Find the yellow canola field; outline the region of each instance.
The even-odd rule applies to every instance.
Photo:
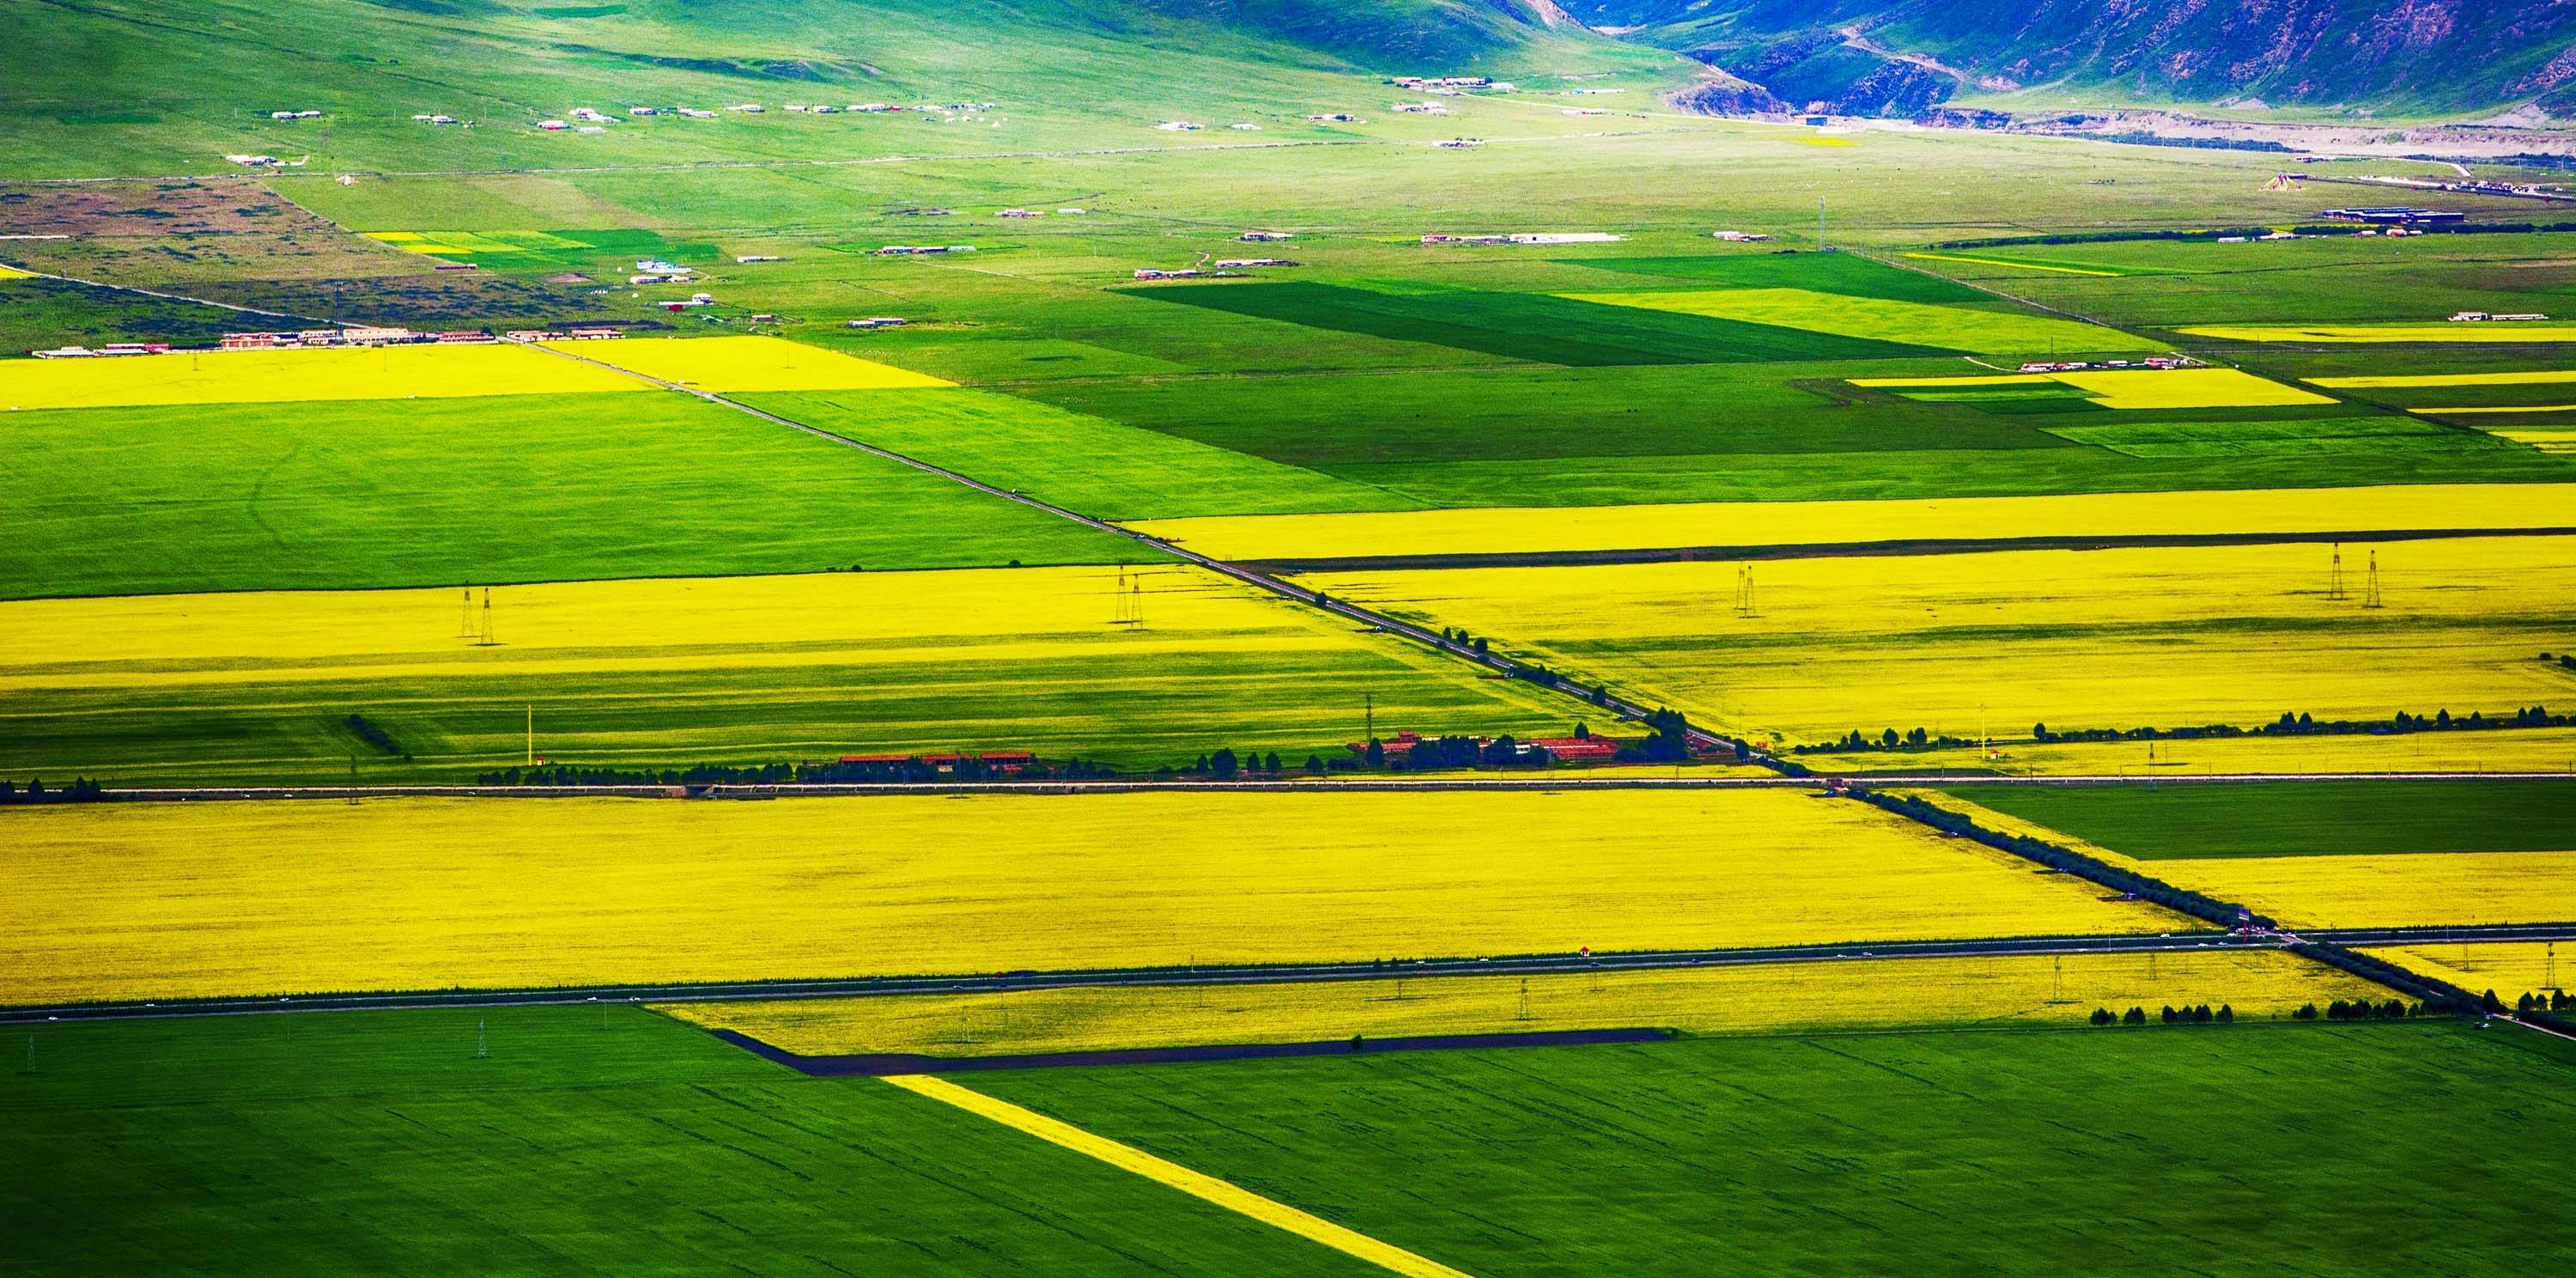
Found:
[[[1735,607],[1745,565],[1723,562],[1304,574],[1300,583],[1436,626],[1459,626],[1562,673],[1681,709],[1701,723],[1797,744],[1920,726],[1936,737],[2025,739],[2036,722],[2061,730],[2270,722],[2286,711],[2328,719],[2385,719],[2397,711],[2494,714],[2572,699],[2568,672],[2536,654],[2576,650],[2576,538],[2531,536],[2413,541],[2343,548],[2345,597],[2329,597],[2330,546],[2315,544],[1823,558],[1752,563],[1755,616]],[[2384,607],[2365,607],[2367,568],[2375,553]]]
[[[1975,747],[1900,753],[1810,753],[1798,758],[1818,772],[1866,771],[1917,773],[1972,769],[2022,775],[2123,775],[2139,778],[2252,772],[2315,773],[2576,771],[2576,727],[2501,731],[2418,732],[2400,735],[2255,736],[2149,741],[2039,743],[2021,739],[1998,745],[1990,756]]]
[[[2422,974],[2453,983],[2474,993],[2495,992],[2508,1007],[2522,994],[2564,991],[2576,982],[2576,943],[2516,942],[2483,942],[2364,948],[2362,952]]]
[[[1177,987],[1087,987],[998,993],[676,1004],[658,1009],[709,1028],[729,1029],[800,1055],[908,1054],[957,1057],[1169,1047],[1313,1042],[1415,1036],[1662,1027],[1693,1034],[1919,1026],[2086,1023],[2096,1007],[2232,1006],[2240,1017],[2284,1017],[2301,1005],[2384,994],[2374,985],[2278,951],[2189,951],[2157,954],[1890,959],[1558,974]]]
[[[2533,446],[2544,453],[2576,453],[2576,429],[2564,430],[2525,430],[2509,429],[2492,431],[2497,436]]]
[[[611,342],[570,342],[545,344],[646,377],[716,393],[948,387],[954,383],[877,362],[770,336],[726,336],[703,338],[632,338]]]
[[[796,978],[1305,961],[2178,930],[2182,919],[2141,903],[2102,900],[2091,886],[1851,802],[1786,791],[1373,793],[1325,789],[1293,792],[799,798],[756,803],[588,798],[116,804],[0,810],[0,1004],[308,992]]]
[[[1927,793],[1920,796],[1996,830],[2039,838],[2222,901],[2238,902],[2293,929],[2462,926],[2566,922],[2576,901],[2576,851],[2493,853],[2433,853],[2141,859],[1972,802],[1951,793]]]
[[[2176,330],[2187,335],[2246,342],[2385,343],[2502,343],[2576,342],[2576,325],[2522,322],[2498,323],[2448,323],[2397,325],[2223,325],[2190,327]]]
[[[0,602],[0,691],[386,679],[419,676],[555,675],[617,671],[735,670],[849,664],[938,668],[978,663],[1044,662],[1093,653],[1299,651],[1352,645],[1350,628],[1192,568],[1059,567],[539,583],[490,588],[495,645],[479,643],[482,593],[449,588],[102,597]],[[1129,583],[1142,585],[1147,625],[1114,626],[1114,592]]]
[[[2576,382],[2576,370],[2517,370],[2502,372],[2349,376],[2302,379],[2310,384],[2331,389],[2397,389],[2427,387],[2560,384]]]
[[[285,402],[645,391],[655,389],[647,382],[515,344],[504,343],[192,352],[112,358],[0,361],[0,410],[252,402]]]
[[[2091,401],[2109,409],[2139,410],[2290,406],[2330,404],[2334,399],[2228,368],[2186,368],[2162,370],[2110,370],[2052,373],[2053,379],[2087,392]]]
[[[0,263],[0,280],[34,278],[33,273],[16,268],[4,263]]]
[[[2558,852],[2413,854],[2161,860],[2131,865],[2175,885],[2246,904],[2292,927],[2325,928],[2472,925],[2566,921],[2576,900],[2576,851]]]
[[[1563,508],[1483,508],[1343,514],[1231,516],[1137,521],[1129,526],[1219,558],[1262,560],[1333,557],[1381,547],[1409,555],[1515,553],[1720,546],[1755,547],[2032,537],[2100,537],[2140,534],[2256,533],[2288,535],[2392,529],[2534,528],[2576,525],[2576,483],[2471,485],[2453,484],[1860,501],[1687,503]]]
[[[2178,369],[2118,369],[2018,375],[1982,375],[1951,378],[1852,378],[1851,385],[1872,389],[1933,391],[1984,386],[2060,383],[2085,392],[2090,402],[2116,410],[2151,410],[2315,405],[2336,402],[2330,398],[2229,368],[2182,368]]]

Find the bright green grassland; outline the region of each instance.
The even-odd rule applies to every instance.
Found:
[[[1114,518],[1403,509],[1410,504],[1399,495],[1168,433],[1146,430],[1059,409],[1027,399],[969,389],[748,395],[737,398],[799,422],[974,476],[1095,517]]]
[[[26,1032],[7,1036],[11,1070],[1,1074],[0,1271],[31,1274],[342,1275],[360,1273],[897,1275],[1354,1275],[1372,1271],[1333,1252],[880,1082],[810,1080],[656,1015],[618,1006],[192,1019],[42,1027],[34,1032],[36,1073],[22,1073]],[[490,1056],[475,1059],[479,1021]]]
[[[1985,787],[1961,792],[1962,797],[2142,860],[2412,853],[2576,851],[2576,782],[2318,781],[2259,785],[2137,785],[2071,788]]]
[[[2576,1264],[2576,1246],[2549,1227],[2576,1144],[2576,1097],[2565,1085],[2575,1054],[2534,1034],[2445,1026],[2253,1027],[1702,1040],[1671,1044],[977,1075],[970,1084],[1299,1206],[1484,1278],[1820,1273],[1852,1275],[2523,1274]]]
[[[1127,541],[1008,503],[878,458],[685,396],[638,394],[38,411],[0,414],[0,593],[13,597],[291,588],[362,587],[827,570],[1112,562],[1149,554]]]

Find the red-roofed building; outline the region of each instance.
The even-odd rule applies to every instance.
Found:
[[[1380,744],[1383,755],[1390,759],[1405,757],[1422,739],[1419,734],[1408,731],[1399,731],[1391,737],[1382,739]],[[1355,755],[1365,756],[1368,751],[1368,742],[1348,743],[1347,748]]]
[[[1567,763],[1601,763],[1615,760],[1619,746],[1619,742],[1597,737],[1534,739],[1526,743],[1547,750],[1556,761]]]

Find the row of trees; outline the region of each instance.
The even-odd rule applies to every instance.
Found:
[[[2231,1005],[2222,1005],[2214,1011],[2206,1004],[2182,1008],[2166,1005],[2160,1010],[2163,1024],[2232,1024],[2235,1018]],[[2150,1021],[2143,1007],[2134,1006],[2125,1013],[2116,1015],[2106,1008],[2098,1008],[2091,1014],[2091,1023],[2096,1026],[2144,1026]]]
[[[2546,706],[2534,705],[2493,717],[2474,711],[2466,716],[2454,716],[2445,708],[2427,716],[2401,711],[2384,720],[2320,720],[2306,712],[2285,712],[2276,720],[2249,730],[2231,723],[2167,728],[2147,727],[2053,731],[2044,722],[2033,725],[2032,738],[2041,743],[2132,740],[2189,739],[2254,735],[2389,735],[2428,732],[2576,726],[2576,716],[2552,713]]]
[[[23,789],[8,779],[0,779],[0,804],[27,804],[98,801],[104,798],[99,783],[80,777],[66,787],[47,787],[40,779],[31,779]]]
[[[1856,787],[1852,796],[1888,811],[1954,835],[1967,838],[2118,891],[2126,899],[2149,901],[2224,927],[2270,922],[2240,907],[2170,885],[2043,840],[1990,830],[1966,816],[1946,810],[1916,796],[1895,796]]]

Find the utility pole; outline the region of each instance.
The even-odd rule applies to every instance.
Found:
[[[526,766],[533,768],[535,761],[533,749],[533,705],[529,704],[526,709]]]
[[[2339,541],[2333,547],[2328,585],[2326,596],[2329,601],[2343,601],[2346,597]]]
[[[1828,247],[1826,232],[1826,199],[1822,196],[1818,197],[1818,229],[1817,238],[1819,251],[1825,251]]]
[[[2376,552],[2374,548],[2369,553],[2367,564],[2363,608],[2376,609],[2382,607],[2381,583],[2376,563]]]
[[[1364,741],[1375,741],[1373,703],[1373,693],[1364,693]]]

